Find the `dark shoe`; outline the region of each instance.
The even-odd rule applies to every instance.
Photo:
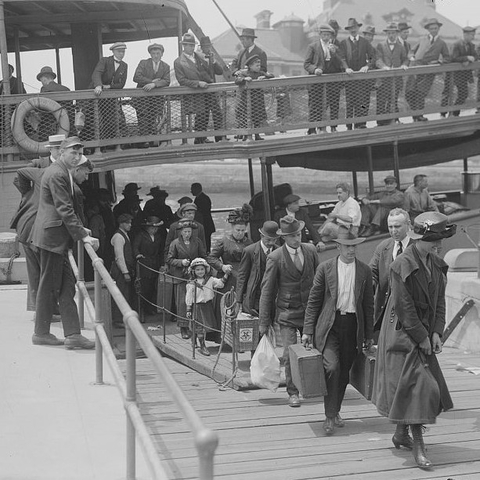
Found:
[[[307,131],[307,135],[317,134],[316,133],[316,129],[314,128],[309,128]]]
[[[355,124],[355,128],[356,130],[359,129],[366,129],[367,127],[365,123],[357,123],[359,124]]]
[[[408,432],[408,425],[397,424],[395,433],[392,438],[392,442],[397,450],[402,446],[407,449],[412,451],[413,445],[413,441]]]
[[[81,349],[95,349],[95,342],[88,339],[80,334],[73,334],[66,337],[65,342],[65,349],[74,349],[76,348]]]
[[[229,141],[229,139],[225,136],[216,136],[215,138],[215,142]]]
[[[441,114],[440,112],[440,117],[443,118],[447,118],[447,114],[446,112],[442,112]]]
[[[194,139],[194,144],[201,144],[205,143],[205,141],[206,139],[202,137],[198,137]]]
[[[203,143],[207,144],[211,143],[215,143],[213,141],[208,139],[209,138],[205,138],[203,141]]]
[[[335,420],[334,418],[326,417],[326,418],[323,424],[323,428],[327,436],[328,435],[329,436],[333,434],[334,433],[335,425]]]
[[[331,133],[335,133],[337,132],[337,128],[336,126],[332,126],[330,127]]]
[[[255,134],[255,138],[253,139],[258,140],[264,140],[264,138],[262,138],[259,134]]]
[[[59,339],[54,335],[50,333],[48,334],[39,335],[37,334],[33,334],[32,339],[32,343],[35,345],[49,345],[54,346],[63,345],[64,343],[65,342]]]
[[[251,139],[252,138],[248,135],[245,135],[241,137],[242,142],[243,141],[247,141]]]
[[[181,334],[182,339],[190,339],[192,335],[191,331],[186,327],[182,327],[180,328]]]
[[[199,340],[200,345],[199,352],[200,353],[205,356],[210,356],[210,353],[205,344],[205,339],[203,338],[198,338]]]
[[[418,119],[418,121],[422,121],[423,122],[428,121],[428,119],[422,115],[417,117]]]
[[[423,469],[428,469],[432,467],[432,464],[425,454],[425,447],[423,439],[423,425],[420,424],[410,425],[412,431],[413,439],[413,454],[416,462],[419,467]]]
[[[347,124],[347,130],[351,130],[349,131],[353,130],[353,125],[351,124]]]
[[[336,427],[342,428],[345,426],[345,422],[340,415],[341,414],[337,414],[334,420],[334,423]]]
[[[290,407],[297,408],[301,406],[300,400],[298,395],[296,394],[292,394],[294,395],[290,395],[288,403]]]
[[[320,134],[322,134],[327,133],[326,128],[327,127],[320,127],[317,129],[317,133]]]

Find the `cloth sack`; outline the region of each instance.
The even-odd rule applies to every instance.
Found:
[[[251,360],[250,370],[252,383],[260,388],[267,389],[274,392],[277,390],[281,380],[280,373],[280,362],[276,354],[268,335],[263,335],[259,343]]]

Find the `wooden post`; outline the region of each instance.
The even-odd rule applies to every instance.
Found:
[[[372,194],[374,193],[374,187],[373,170],[373,166],[372,149],[370,145],[368,145],[367,148],[368,171],[368,173],[369,193]]]
[[[352,178],[353,190],[353,194],[354,198],[358,198],[358,182],[357,173],[356,171],[352,171]]]
[[[463,181],[463,193],[465,194],[469,193],[468,176],[468,157],[463,159],[463,175],[462,173]]]
[[[56,45],[55,50],[56,68],[57,80],[60,85],[62,83],[61,70],[61,65],[60,58],[59,47],[57,46]]]
[[[399,190],[400,188],[401,183],[400,180],[400,168],[399,164],[398,147],[398,140],[394,140],[393,144],[394,162],[393,166],[394,174],[394,175],[397,179],[398,185]]]
[[[182,52],[182,47],[180,41],[181,43],[183,33],[183,29],[182,14],[180,10],[178,12],[177,26],[178,46],[178,55],[180,56]]]
[[[250,196],[252,199],[255,194],[255,190],[253,172],[253,168],[252,159],[250,158],[249,157],[248,162],[249,180],[250,192]]]
[[[269,161],[267,157],[266,162],[267,160],[266,171],[267,175],[268,193],[270,202],[270,215],[269,219],[273,219],[273,218],[275,203],[273,188],[272,161]]]
[[[17,79],[17,91],[21,93],[22,91],[22,73],[20,57],[20,48],[19,31],[18,26],[14,26],[14,37],[15,59],[15,75]]]
[[[272,220],[271,211],[270,196],[269,192],[268,177],[266,159],[266,157],[261,157],[261,168],[262,188],[263,196],[264,216],[264,220]]]

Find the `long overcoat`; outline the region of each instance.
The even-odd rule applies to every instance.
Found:
[[[378,412],[393,422],[403,424],[420,424],[435,423],[437,414],[454,406],[435,354],[425,356],[419,349],[420,343],[435,332],[442,336],[445,325],[445,278],[448,267],[446,263],[435,255],[431,255],[428,263],[430,274],[421,259],[415,245],[411,245],[392,264],[390,270],[391,293],[386,308],[379,339],[372,401],[377,407]]]

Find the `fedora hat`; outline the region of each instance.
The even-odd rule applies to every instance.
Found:
[[[399,31],[402,31],[407,30],[411,28],[406,22],[400,22],[399,21],[398,26]]]
[[[52,67],[48,66],[43,66],[40,71],[37,75],[36,77],[39,82],[41,80],[39,79],[43,76],[50,76],[54,79],[58,76],[53,71]]]
[[[115,42],[109,49],[112,51],[116,49],[126,49],[127,47],[127,45],[123,42]]]
[[[338,229],[337,238],[333,239],[336,243],[344,245],[357,245],[364,242],[367,239],[364,237],[358,237],[354,234],[349,229],[342,225]]]
[[[200,40],[200,46],[211,46],[212,44],[212,43],[209,36],[202,36]]]
[[[182,38],[181,44],[186,44],[195,45],[196,43],[194,35],[190,33],[185,33]]]
[[[263,225],[259,230],[259,231],[263,236],[271,239],[275,239],[279,237],[277,231],[279,227],[279,225],[274,221],[265,221]]]
[[[137,183],[128,183],[124,188],[122,192],[122,195],[125,195],[125,193],[135,193],[142,188],[140,187],[139,187]]]
[[[178,215],[182,215],[187,211],[192,211],[190,210],[197,211],[197,206],[193,203],[185,203],[179,207],[178,212],[177,210]]]
[[[358,23],[355,18],[350,18],[349,17],[347,27],[346,25],[345,30],[349,30],[353,27],[358,27],[358,28],[362,26],[363,25],[362,23]]]
[[[435,24],[438,25],[440,28],[443,24],[439,22],[436,18],[432,18],[428,20],[427,21],[424,25],[424,28],[426,29],[430,28],[428,27]]]
[[[50,135],[48,138],[48,143],[44,146],[47,148],[61,147],[61,144],[65,139],[66,138],[64,134],[59,134],[57,135]]]
[[[157,197],[161,197],[166,198],[170,195],[166,191],[161,189],[157,186],[153,186],[155,187],[150,188],[149,194],[148,192],[147,195]]]
[[[394,31],[399,31],[399,24],[398,24],[395,22],[389,22],[386,26],[383,31],[385,32]]]
[[[243,28],[242,33],[239,35],[242,37],[248,37],[257,38],[257,36],[255,34],[255,30],[251,28]]]
[[[281,236],[285,236],[295,234],[301,231],[305,227],[305,222],[297,220],[297,219],[289,215],[288,215],[280,219],[280,229],[277,230],[277,235]]]
[[[160,44],[156,43],[155,43],[148,45],[147,49],[149,53],[153,50],[161,50],[163,53],[164,51],[164,46]]]
[[[432,242],[453,236],[456,232],[456,224],[448,224],[448,217],[440,212],[424,212],[416,217],[414,220],[413,229],[406,233],[407,235],[414,240],[422,240],[428,242]]]
[[[322,24],[319,29],[320,34],[321,33],[325,32],[327,33],[331,33],[333,36],[336,32],[335,29],[331,26],[326,24]]]
[[[330,21],[329,19],[328,25],[332,27],[336,33],[337,32],[340,30],[340,27],[338,23],[335,19],[331,19]]]
[[[364,33],[370,34],[372,35],[376,35],[375,27],[373,26],[365,26],[363,30],[361,31]]]
[[[142,226],[149,226],[158,227],[162,225],[163,223],[158,216],[148,216],[144,222],[143,221]]]

